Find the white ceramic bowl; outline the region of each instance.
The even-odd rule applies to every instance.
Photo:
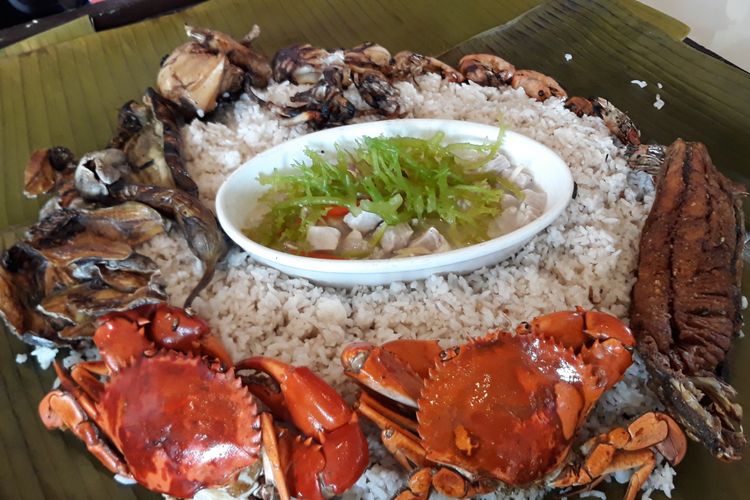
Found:
[[[529,138],[510,131],[506,131],[501,149],[514,164],[523,164],[533,175],[536,182],[547,194],[547,204],[542,215],[528,224],[500,237],[464,248],[430,255],[378,260],[332,260],[298,256],[271,249],[255,242],[243,234],[242,230],[258,219],[251,217],[258,198],[267,188],[257,181],[258,174],[289,167],[293,162],[305,160],[304,149],[331,152],[336,143],[347,149],[363,136],[404,136],[428,138],[442,131],[450,142],[486,142],[496,140],[500,129],[493,126],[461,121],[424,119],[404,119],[362,123],[324,130],[294,139],[263,152],[241,166],[223,183],[218,192],[216,202],[217,214],[221,225],[228,235],[257,261],[293,276],[304,277],[318,284],[345,287],[386,284],[391,282],[421,279],[437,273],[463,273],[496,263],[510,256],[556,219],[569,203],[573,192],[573,180],[567,165],[552,150]]]

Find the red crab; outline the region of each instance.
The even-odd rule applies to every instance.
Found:
[[[368,463],[368,448],[355,414],[329,385],[305,367],[294,367],[272,359],[260,357],[246,359],[231,368],[231,358],[204,321],[165,304],[144,306],[127,312],[107,315],[93,337],[103,361],[79,363],[69,373],[56,363],[55,367],[62,387],[47,394],[38,406],[41,418],[48,428],[70,429],[110,471],[135,480],[154,491],[186,499],[204,488],[238,487],[237,478],[241,471],[261,471],[260,455],[269,472],[266,482],[274,485],[283,499],[295,496],[319,500],[325,494],[343,492],[354,484]],[[254,382],[247,388],[234,370],[261,370],[276,380],[281,390],[277,393]],[[253,391],[272,404],[272,412],[285,418],[309,438],[303,439],[277,424],[269,413],[259,414]]]
[[[347,374],[363,386],[357,410],[380,427],[383,444],[407,470],[412,471],[408,489],[398,499],[426,499],[432,489],[452,497],[467,497],[495,490],[499,481],[515,486],[527,486],[541,481],[558,488],[591,484],[612,471],[637,468],[628,488],[627,498],[633,498],[655,466],[657,451],[675,464],[684,456],[686,444],[684,433],[669,416],[651,411],[624,428],[618,428],[585,442],[579,462],[568,460],[577,431],[601,395],[620,380],[632,361],[630,352],[635,342],[628,328],[612,315],[579,309],[575,311],[551,313],[518,326],[515,335],[499,330],[460,346],[443,351],[436,341],[400,340],[379,347],[359,342],[346,347],[341,358]]]

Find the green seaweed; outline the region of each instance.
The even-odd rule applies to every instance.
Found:
[[[496,140],[481,144],[467,143],[444,144],[445,134],[439,133],[428,139],[408,137],[363,137],[350,152],[336,146],[335,159],[328,159],[317,151],[305,150],[307,161],[294,163],[291,168],[259,176],[259,182],[271,188],[262,196],[260,203],[271,208],[258,224],[245,230],[249,237],[260,243],[277,249],[292,248],[304,250],[308,227],[319,223],[331,207],[345,207],[356,216],[361,210],[378,214],[388,226],[418,220],[417,226],[433,225],[451,229],[445,233],[452,246],[458,247],[486,240],[489,225],[502,211],[501,199],[507,192],[518,197],[523,196],[518,186],[493,171],[481,168],[497,155],[504,133],[502,129]]]

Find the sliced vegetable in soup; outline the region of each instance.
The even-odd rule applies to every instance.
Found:
[[[351,149],[345,150],[337,145],[334,156],[307,149],[308,161],[295,163],[291,169],[275,170],[271,175],[259,175],[259,182],[270,187],[259,200],[267,212],[253,226],[245,230],[246,235],[260,244],[282,251],[321,258],[377,259],[431,254],[483,242],[521,227],[541,214],[545,208],[546,196],[523,166],[513,165],[500,151],[502,132],[496,141],[482,144],[444,142],[444,134],[440,133],[428,139],[405,137],[364,137]]]

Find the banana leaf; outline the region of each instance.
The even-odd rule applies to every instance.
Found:
[[[62,38],[34,41],[7,51],[0,59],[0,190],[0,243],[9,246],[25,226],[35,221],[41,201],[24,200],[21,194],[24,164],[33,148],[66,144],[79,154],[105,145],[114,131],[117,108],[128,99],[138,98],[154,82],[160,59],[185,40],[182,24],[188,22],[241,36],[256,22],[263,30],[257,46],[269,55],[282,46],[303,41],[329,47],[354,45],[364,40],[376,40],[394,52],[406,49],[444,57],[453,64],[463,53],[494,52],[521,67],[537,69],[553,76],[572,94],[606,97],[631,114],[648,141],[669,142],[678,136],[707,143],[717,165],[735,178],[748,180],[750,171],[744,164],[750,145],[746,139],[750,118],[750,76],[689,47],[682,42],[688,27],[633,0],[484,0],[468,2],[436,2],[429,0],[381,0],[377,2],[351,2],[343,0],[274,1],[213,0],[181,12],[101,33],[78,32]],[[6,333],[0,336],[0,343],[0,498],[107,498],[112,499],[159,498],[141,488],[120,487],[69,433],[47,432],[37,417],[36,406],[55,378],[49,371],[41,372],[31,361],[18,365],[15,356],[31,350]],[[719,464],[698,446],[692,446],[685,463],[678,468],[676,498],[741,497],[750,485],[748,463]],[[750,350],[739,344],[730,368],[746,407],[750,406]],[[657,91],[666,104],[660,111],[653,107]],[[645,90],[630,83],[635,79],[648,81]],[[79,28],[89,21],[76,21]]]

